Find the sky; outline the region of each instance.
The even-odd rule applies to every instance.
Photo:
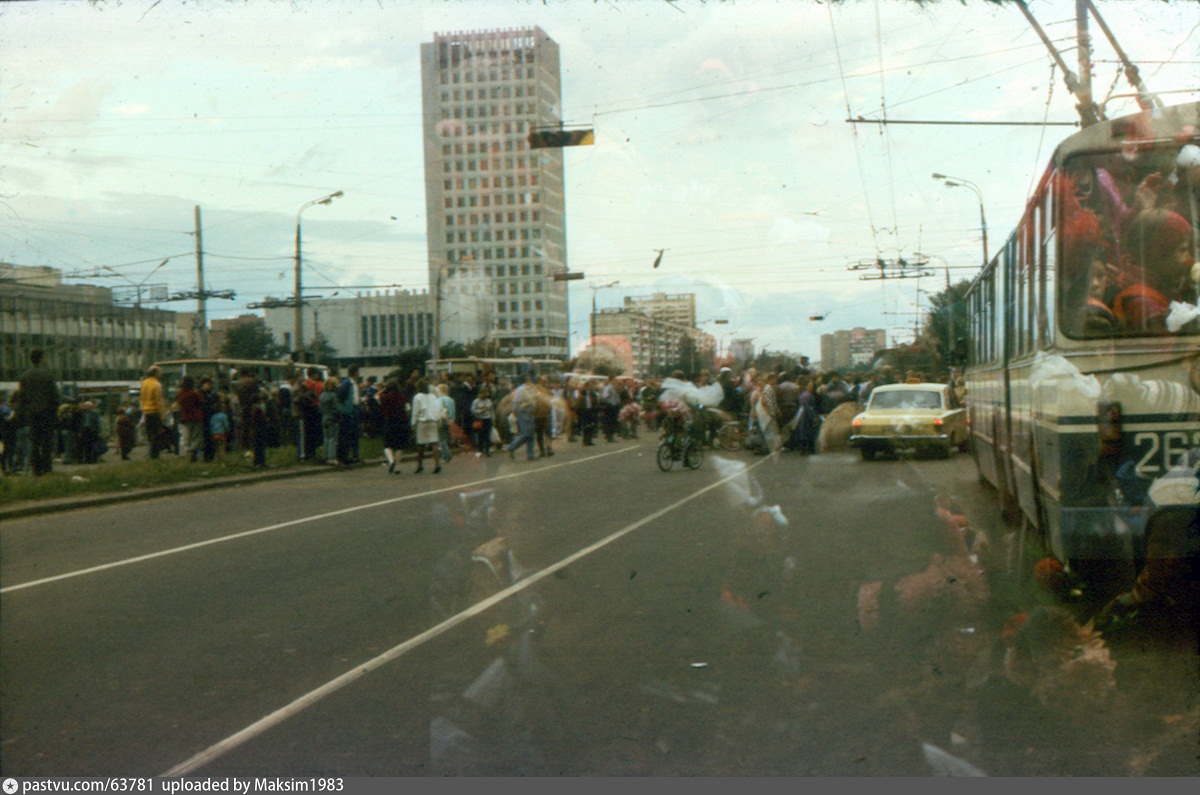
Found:
[[[819,357],[819,335],[858,326],[887,329],[889,342],[910,340],[921,306],[950,279],[970,279],[982,261],[981,198],[993,253],[1016,223],[1032,182],[1072,127],[1042,124],[1076,121],[1075,103],[1047,51],[1016,6],[984,2],[757,0],[124,0],[92,3],[35,0],[0,5],[0,262],[60,268],[71,282],[130,289],[163,284],[170,294],[196,290],[194,206],[201,209],[206,288],[236,291],[236,300],[210,299],[209,317],[234,317],[265,298],[292,295],[295,216],[304,203],[340,190],[344,197],[303,211],[305,295],[346,295],[380,289],[427,290],[419,47],[437,32],[539,26],[561,46],[564,121],[595,128],[595,146],[565,149],[568,267],[586,277],[570,283],[572,342],[584,342],[590,305],[617,306],[624,295],[695,292],[700,327],[724,338],[753,338],[755,346]],[[1099,1],[1099,9],[1149,85],[1170,104],[1200,99],[1200,3],[1151,0]],[[1093,23],[1094,91],[1113,117],[1137,110],[1111,47]],[[1030,0],[1028,6],[1076,70],[1074,0]],[[931,277],[879,280],[859,263],[920,259],[929,259]],[[895,121],[1035,122],[1026,126],[847,123],[857,117]],[[951,188],[930,177],[935,172],[970,181],[979,189]],[[162,307],[193,312],[195,301],[162,303]]]

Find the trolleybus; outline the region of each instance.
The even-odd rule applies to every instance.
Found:
[[[1147,539],[1156,533],[1177,539],[1178,554],[1196,554],[1197,468],[1200,463],[1200,337],[1195,312],[1200,180],[1200,102],[1149,111],[1088,126],[1059,145],[1011,235],[974,281],[967,295],[971,342],[966,376],[972,453],[982,479],[995,486],[1022,527],[1020,540],[1033,539],[1071,570],[1113,572],[1112,560],[1135,572],[1147,557]]]

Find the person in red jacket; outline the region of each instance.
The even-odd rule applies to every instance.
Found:
[[[1170,301],[1183,299],[1192,266],[1191,245],[1191,225],[1185,218],[1168,210],[1157,208],[1142,211],[1133,222],[1123,246],[1131,266],[1127,273],[1130,282],[1114,299],[1113,310],[1125,331],[1165,332]]]
[[[197,389],[192,376],[183,376],[176,401],[181,431],[180,453],[191,462],[197,461],[204,442],[203,425],[205,417],[205,396]]]

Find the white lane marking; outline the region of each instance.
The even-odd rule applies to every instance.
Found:
[[[503,590],[407,640],[322,685],[160,775],[167,777],[188,775],[359,679],[368,673],[402,656],[517,593],[526,589],[564,568],[710,491],[743,475],[768,460],[763,459],[709,485],[629,525],[508,587]]]
[[[306,517],[142,555],[1,588],[1,594],[43,585],[185,552],[209,546],[347,514],[426,497],[446,492],[461,490],[496,482],[540,473],[556,468],[584,463],[608,456],[636,450],[636,446],[596,454],[586,458],[563,462],[465,483],[403,496]]]

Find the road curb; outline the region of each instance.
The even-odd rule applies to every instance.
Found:
[[[121,492],[83,495],[14,505],[10,507],[0,507],[0,520],[58,513],[72,510],[131,502],[181,494],[290,478],[323,474],[367,467],[380,463],[383,459],[355,465],[339,467],[321,466],[299,466],[274,472],[261,472],[180,483]]]

